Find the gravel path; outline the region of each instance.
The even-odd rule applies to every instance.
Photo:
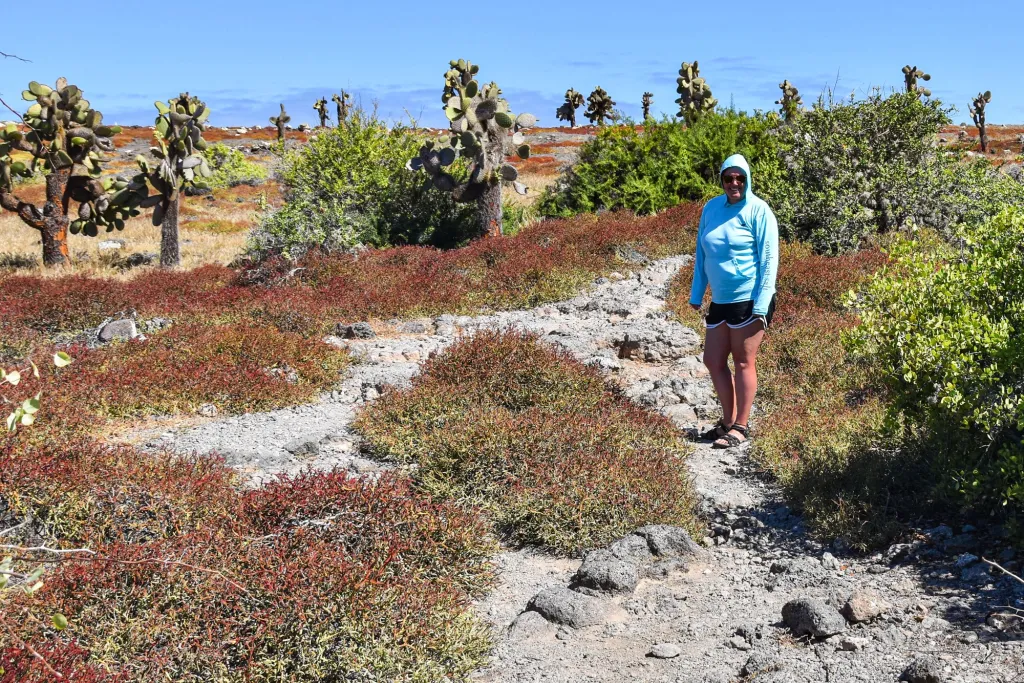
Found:
[[[526,606],[540,590],[568,587],[581,561],[541,555],[526,549],[499,554],[500,584],[475,608],[494,627],[496,645],[491,665],[473,676],[475,681],[666,681],[704,683],[739,681],[805,682],[896,681],[910,667],[906,680],[951,683],[1021,680],[1021,619],[1000,606],[1024,606],[1019,585],[993,575],[977,556],[996,557],[1014,567],[1012,552],[993,533],[939,526],[919,532],[913,541],[870,556],[855,556],[810,540],[800,519],[781,502],[776,488],[758,476],[744,449],[719,451],[700,443],[688,464],[703,500],[708,535],[698,540],[706,549],[687,557],[684,565],[664,564],[624,594],[584,597],[601,615],[590,625],[574,627],[549,622]],[[169,446],[179,451],[221,452],[255,484],[279,473],[338,466],[371,475],[385,466],[360,456],[358,437],[347,428],[361,403],[373,400],[385,386],[406,384],[422,360],[476,329],[514,327],[530,330],[605,371],[633,399],[672,418],[684,430],[702,426],[715,419],[716,407],[700,358],[700,336],[676,322],[663,310],[666,284],[690,257],[676,257],[654,263],[634,275],[600,278],[590,291],[564,303],[478,317],[447,316],[378,326],[370,339],[329,339],[360,359],[337,389],[314,404],[270,412],[212,419],[200,425],[138,437],[152,446]],[[782,621],[784,604],[806,598],[802,619],[828,636],[799,636]],[[849,610],[857,624],[838,615],[853,595]]]

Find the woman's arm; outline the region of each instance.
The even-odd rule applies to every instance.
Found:
[[[696,247],[694,261],[694,269],[691,288],[690,305],[697,310],[701,306],[708,282],[704,267],[704,259],[705,257],[701,237],[705,227],[705,219],[707,208],[706,205],[701,214],[696,241]]]
[[[771,301],[776,291],[776,281],[778,265],[778,227],[776,217],[770,208],[765,204],[762,211],[758,212],[754,220],[754,233],[757,252],[756,256],[758,265],[758,280],[754,293],[753,315],[766,315]]]

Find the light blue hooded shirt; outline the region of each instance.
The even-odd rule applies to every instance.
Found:
[[[753,193],[749,166],[743,155],[735,154],[726,159],[721,167],[719,178],[726,169],[735,167],[741,169],[747,177],[744,198],[734,204],[729,204],[725,193],[706,202],[699,224],[690,302],[696,305],[701,305],[706,288],[710,284],[713,302],[723,304],[754,300],[753,315],[766,315],[776,288],[776,277],[778,265],[778,230],[776,217],[766,202]]]

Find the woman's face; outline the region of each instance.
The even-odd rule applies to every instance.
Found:
[[[746,176],[742,169],[735,167],[730,167],[724,171],[721,177],[723,186],[729,203],[736,203],[744,198],[746,185]]]

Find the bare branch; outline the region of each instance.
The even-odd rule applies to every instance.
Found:
[[[44,552],[56,554],[81,553],[94,554],[96,552],[86,548],[78,549],[55,549],[44,546],[26,547],[14,545],[0,545],[0,549],[9,550],[15,550],[21,552]]]
[[[1024,583],[1024,579],[1011,572],[1003,567],[997,563],[989,560],[983,557],[981,558],[983,562],[997,568],[1004,573],[1008,575],[1020,583]]]
[[[16,213],[22,220],[25,223],[34,229],[42,231],[44,224],[42,214],[38,208],[32,204],[23,201],[17,198],[14,194],[0,190],[0,206],[9,211]]]
[[[51,667],[47,661],[28,643],[19,637],[7,619],[0,614],[0,624],[2,624],[13,639],[22,647],[29,651],[34,658],[38,660],[45,669],[53,676],[58,679],[63,679],[64,676]]]
[[[12,58],[23,62],[30,63],[30,60],[22,58],[16,55],[12,54],[5,53],[0,50],[0,56],[7,58]]]

